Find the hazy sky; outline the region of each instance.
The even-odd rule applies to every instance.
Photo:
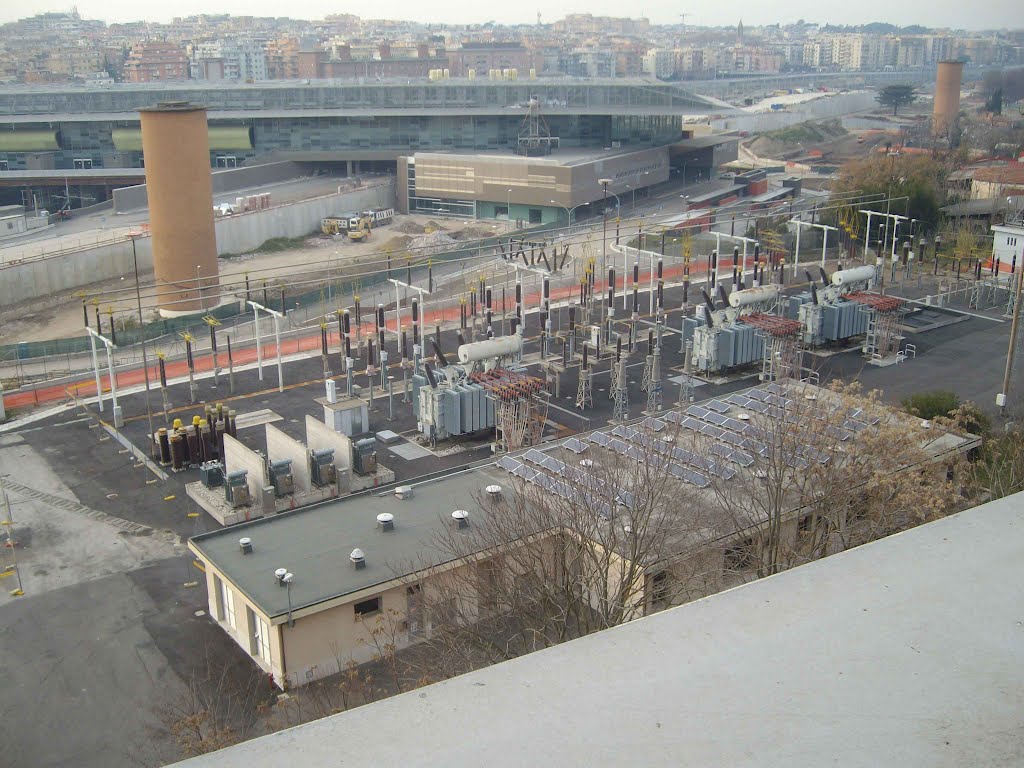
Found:
[[[78,11],[85,18],[99,18],[109,22],[135,20],[167,21],[176,16],[210,13],[265,16],[287,15],[293,18],[317,19],[331,13],[352,12],[364,18],[386,18],[455,23],[531,23],[540,8],[544,22],[557,20],[567,13],[588,12],[597,15],[646,16],[658,24],[678,23],[680,12],[689,12],[687,23],[702,25],[732,25],[742,18],[745,24],[788,23],[802,18],[809,22],[851,24],[879,21],[901,25],[920,24],[927,26],[971,29],[1021,27],[1021,7],[1017,0],[901,0],[860,0],[856,2],[823,2],[819,0],[788,0],[774,3],[763,0],[711,0],[689,3],[676,0],[644,0],[628,5],[610,0],[578,0],[530,5],[505,3],[500,6],[457,0],[379,0],[371,4],[340,4],[324,0],[292,0],[286,3],[269,0],[168,0],[152,5],[133,0],[77,0]],[[0,21],[9,21],[31,13],[68,10],[75,1],[37,0],[27,6],[8,0],[0,3]]]

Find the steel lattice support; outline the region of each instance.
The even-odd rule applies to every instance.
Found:
[[[776,335],[765,332],[764,337],[764,352],[762,362],[761,380],[766,383],[788,378],[800,379],[802,372],[802,360],[803,350],[798,336],[792,335]]]
[[[625,361],[623,360],[615,364],[613,371],[612,389],[613,411],[613,420],[620,421],[624,421],[628,419],[628,388],[625,381]]]
[[[575,407],[582,410],[593,407],[592,390],[592,385],[589,370],[585,369],[581,369]]]

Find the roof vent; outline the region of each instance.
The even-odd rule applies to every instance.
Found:
[[[239,539],[239,545],[243,554],[251,554],[253,551],[252,540],[248,537],[243,537]]]
[[[413,487],[409,485],[405,485],[396,487],[394,492],[396,497],[403,500],[413,497]]]
[[[277,568],[274,573],[280,587],[281,586],[285,586],[284,578],[287,573],[287,568]]]
[[[359,548],[355,548],[350,554],[350,559],[355,569],[359,570],[365,568],[365,553]]]
[[[663,442],[667,443],[671,443],[675,441],[675,437],[672,435],[667,435],[661,438]]]
[[[751,417],[749,413],[743,412],[737,414],[737,418],[742,421],[749,421]]]
[[[491,500],[496,500],[501,497],[502,491],[502,487],[497,484],[492,484],[485,487],[485,492]]]
[[[468,512],[465,510],[456,510],[451,513],[453,519],[459,528],[464,528],[468,527]]]
[[[394,528],[394,515],[390,513],[382,513],[375,516],[379,527],[382,531],[392,531]]]

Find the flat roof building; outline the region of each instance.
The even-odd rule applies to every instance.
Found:
[[[831,395],[808,385],[772,385],[703,405],[694,405],[631,425],[620,425],[502,458],[495,463],[413,485],[410,493],[372,492],[197,536],[188,545],[205,568],[211,617],[280,685],[295,686],[343,671],[345,661],[367,662],[379,653],[372,634],[376,619],[397,621],[394,644],[400,649],[432,636],[431,606],[445,600],[438,578],[459,577],[464,569],[486,566],[507,541],[478,543],[472,536],[473,525],[518,504],[540,504],[546,496],[562,498],[608,520],[626,519],[640,490],[625,487],[637,479],[609,480],[615,467],[643,464],[675,490],[654,503],[664,505],[671,498],[673,520],[660,552],[624,550],[614,553],[625,564],[596,589],[623,596],[631,612],[642,615],[749,579],[762,547],[766,521],[755,505],[746,508],[740,500],[765,491],[759,468],[783,462],[797,473],[843,455],[872,424],[844,411],[824,426],[807,422],[774,449],[768,430],[790,424],[792,418],[818,419],[817,404],[832,404]],[[813,487],[785,487],[774,535],[781,550],[798,551],[802,533],[825,513],[808,509]],[[921,426],[917,420],[892,415],[913,435],[919,430],[920,462],[945,476],[945,461],[978,445],[979,439]],[[858,521],[846,521],[845,509],[836,510],[835,530],[819,546],[833,552],[857,540]],[[548,530],[526,530],[517,546],[544,547],[568,524],[556,513]],[[468,512],[467,551],[451,547],[445,533],[462,530],[453,511]],[[473,616],[485,610],[482,596],[474,593],[466,614]],[[619,539],[595,541],[594,546],[619,548]],[[828,433],[831,448],[818,439]]]
[[[1024,762],[1024,744],[1019,737],[1024,701],[1024,653],[1020,608],[1024,603],[1024,494],[1017,494],[708,598],[542,651],[181,763],[186,768],[274,768],[287,761],[314,768],[337,765],[338,754],[357,755],[361,764],[419,766],[522,765],[526,751],[552,765],[759,766],[991,766]]]

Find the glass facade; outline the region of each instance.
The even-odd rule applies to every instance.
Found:
[[[537,98],[543,111],[554,114],[558,109],[599,108],[662,108],[678,115],[707,110],[706,101],[680,88],[677,84],[629,80],[585,81],[547,78],[535,81],[452,80],[440,82],[385,81],[373,83],[314,81],[308,84],[298,81],[220,86],[207,83],[183,84],[123,84],[100,90],[51,86],[10,87],[0,90],[0,114],[76,114],[132,112],[160,101],[189,101],[205,105],[209,110],[254,111],[271,110],[362,109],[525,109],[531,97]]]
[[[59,145],[50,158],[54,169],[73,168],[74,159],[91,158],[94,167],[143,167],[140,150],[113,138],[138,130],[137,109],[162,101],[185,100],[208,106],[211,131],[251,132],[253,145],[231,150],[238,164],[271,153],[302,153],[327,160],[344,160],[346,151],[409,153],[419,151],[501,151],[515,148],[530,98],[537,98],[552,135],[565,147],[658,146],[680,138],[682,115],[707,109],[701,100],[668,83],[462,80],[439,83],[310,84],[282,83],[225,87],[206,85],[121,86],[106,90],[30,87],[0,89],[0,130],[58,131]],[[7,151],[0,154],[11,170],[27,169],[27,152]],[[19,115],[19,120],[5,122],[4,115]],[[216,152],[211,152],[211,166],[217,163]]]

